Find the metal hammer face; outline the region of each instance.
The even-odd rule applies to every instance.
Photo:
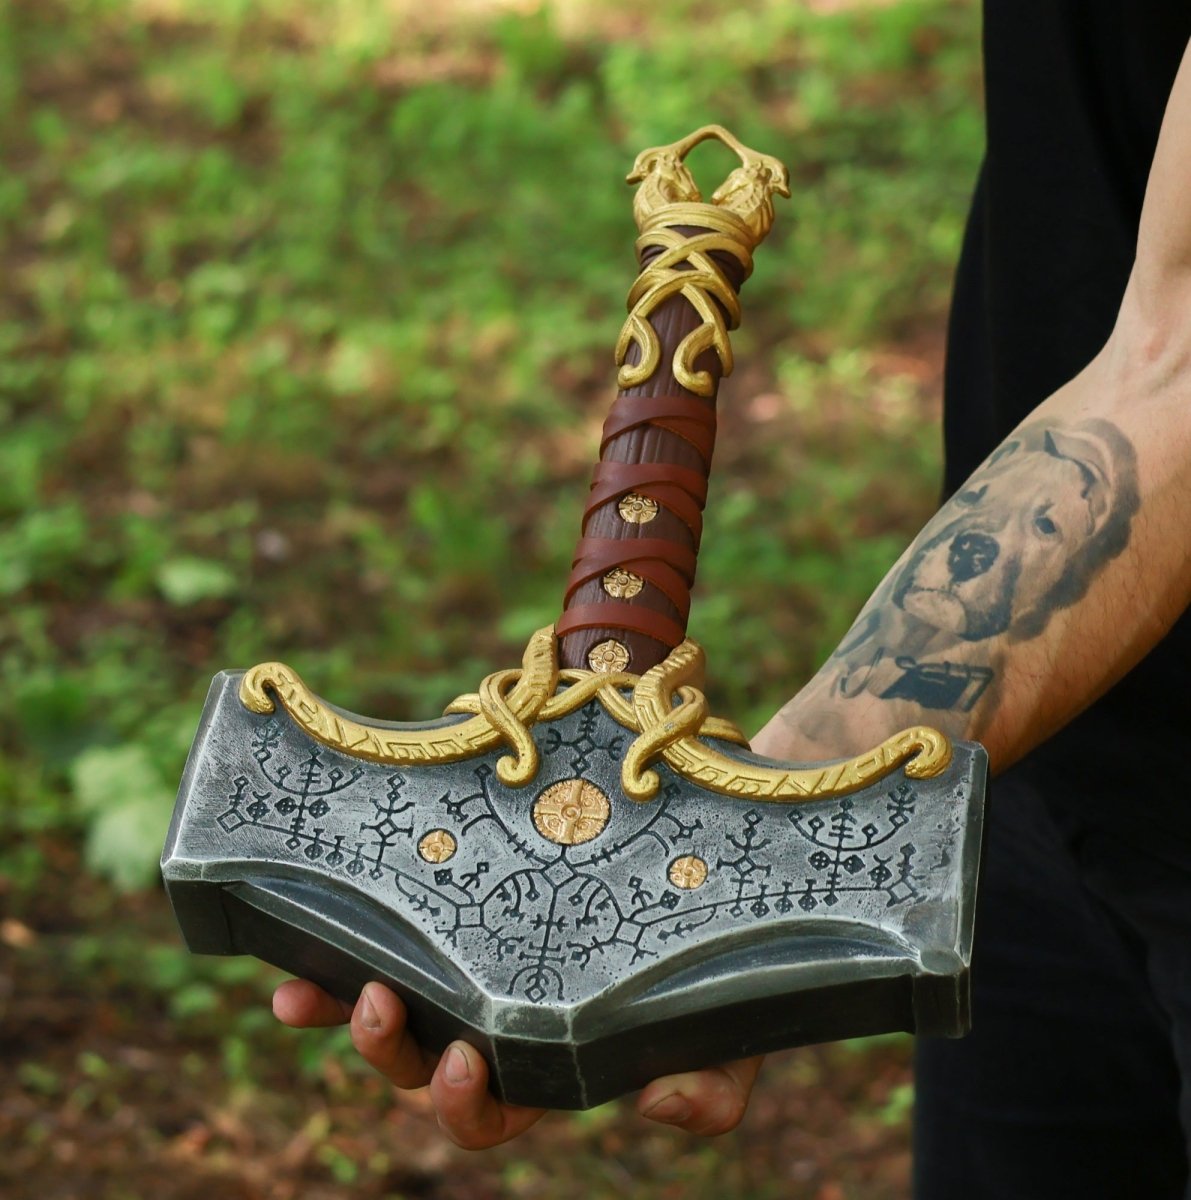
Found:
[[[509,742],[470,754],[412,750],[474,738],[481,697],[462,697],[453,716],[420,726],[368,724],[291,687],[271,712],[254,712],[244,675],[222,672],[212,685],[161,865],[187,943],[196,952],[254,954],[352,1001],[366,981],[379,978],[403,995],[417,1038],[432,1049],[461,1036],[487,1055],[494,1092],[513,1102],[572,1109],[595,1105],[659,1076],[787,1046],[894,1030],[958,1036],[968,1028],[968,970],[983,807],[985,756],[981,747],[958,743],[933,778],[910,776],[930,750],[902,745],[850,763],[811,768],[769,762],[748,752],[726,724],[703,719],[693,736],[672,736],[650,768],[657,783],[649,799],[634,799],[626,762],[648,731],[646,713],[663,663],[650,680],[572,671],[541,677],[538,715],[516,718],[532,739],[510,763]],[[501,703],[516,711],[520,686],[555,645],[543,630],[519,672],[500,672]],[[403,742],[400,766],[369,761],[347,750],[349,741],[378,757],[390,736]],[[679,721],[692,702],[690,690],[668,700]]]

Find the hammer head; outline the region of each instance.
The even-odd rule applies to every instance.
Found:
[[[463,1037],[488,1057],[493,1092],[514,1103],[575,1109],[596,1105],[661,1075],[800,1044],[898,1030],[957,1036],[968,1030],[968,974],[987,762],[981,747],[959,742],[934,778],[913,778],[914,761],[887,772],[889,756],[811,770],[753,756],[723,722],[683,723],[697,692],[690,685],[662,693],[670,719],[648,728],[646,682],[556,672],[536,680],[546,694],[528,717],[520,688],[524,671],[498,673],[447,718],[417,726],[372,724],[267,679],[273,712],[242,673],[221,672],[213,683],[184,776],[161,867],[186,942],[194,952],[255,955],[353,1001],[366,981],[382,980],[404,997],[417,1038],[432,1050]],[[518,748],[515,727],[477,753],[397,754],[393,745],[453,745],[509,715],[530,740]],[[653,765],[631,778],[625,766],[635,753]],[[641,777],[653,772],[652,793],[642,800]]]

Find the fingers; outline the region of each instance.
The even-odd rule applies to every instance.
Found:
[[[440,1126],[449,1138],[461,1147],[472,1150],[489,1148],[519,1135],[537,1121],[545,1110],[502,1104],[488,1093],[488,1067],[481,1054],[472,1046],[457,1041],[447,1047],[430,1082],[430,1094],[436,1110]]]
[[[428,1085],[441,1128],[450,1139],[465,1149],[485,1149],[514,1138],[534,1124],[546,1110],[503,1104],[488,1092],[488,1066],[477,1049],[463,1042],[452,1042],[436,1065],[434,1056],[424,1052],[407,1030],[405,1004],[390,990],[377,982],[366,984],[354,1008],[306,980],[290,980],[278,986],[273,996],[273,1011],[280,1021],[294,1027],[330,1026],[350,1021],[352,1042],[365,1060],[399,1088],[416,1088]],[[716,1068],[665,1077],[652,1082],[639,1095],[637,1107],[642,1116],[708,1137],[732,1130],[743,1117],[762,1059],[758,1057],[730,1063]]]
[[[434,1058],[423,1051],[407,1030],[405,1005],[391,990],[376,982],[369,982],[363,989],[351,1017],[351,1038],[356,1049],[366,1061],[399,1088],[419,1088],[429,1082],[434,1066]]]
[[[763,1060],[759,1057],[737,1061],[715,1068],[661,1078],[650,1083],[639,1096],[637,1106],[641,1115],[653,1120],[673,1125],[693,1133],[710,1136],[726,1133],[737,1126],[745,1113],[753,1085]]]
[[[307,980],[296,979],[287,981],[278,986],[273,995],[273,1011],[275,1016],[286,1025],[299,1028],[337,1025],[348,1022],[352,1012],[351,1004],[339,1000]]]

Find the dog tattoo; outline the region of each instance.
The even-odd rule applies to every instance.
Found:
[[[1129,440],[1108,420],[1088,420],[1070,425],[1039,421],[1023,428],[1000,446],[936,515],[866,607],[826,667],[833,695],[847,699],[866,692],[883,698],[910,700],[927,709],[969,712],[994,683],[995,669],[981,656],[979,646],[1002,634],[1012,643],[1041,635],[1054,613],[1078,601],[1104,566],[1126,548],[1139,501],[1135,452]]]

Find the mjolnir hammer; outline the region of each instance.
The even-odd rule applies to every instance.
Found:
[[[366,981],[380,979],[404,997],[417,1039],[432,1050],[463,1037],[487,1056],[494,1093],[517,1104],[588,1108],[660,1075],[810,1042],[897,1030],[959,1036],[969,1027],[968,976],[986,775],[983,748],[911,727],[859,757],[807,766],[755,756],[735,724],[710,715],[701,689],[705,655],[685,634],[713,441],[718,380],[733,367],[728,331],[739,323],[738,291],[773,220],[773,194],[789,196],[786,168],[711,125],[674,144],[644,151],[632,170],[640,268],[616,350],[619,392],[606,423],[560,621],[532,635],[519,668],[496,671],[428,723],[367,721],[321,699],[279,662],[215,676],[186,768],[161,864],[166,886],[186,942],[194,952],[255,955],[353,1001]],[[683,158],[706,138],[720,139],[741,162],[706,204]]]

